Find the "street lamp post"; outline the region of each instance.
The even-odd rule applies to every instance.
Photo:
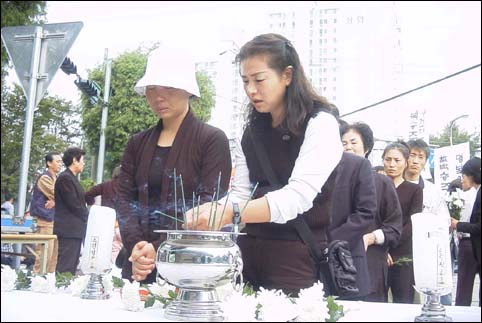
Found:
[[[453,127],[456,121],[459,119],[468,117],[468,115],[466,114],[462,115],[461,115],[451,121],[450,124],[449,129],[450,127],[450,146],[452,146],[453,145],[452,132]]]

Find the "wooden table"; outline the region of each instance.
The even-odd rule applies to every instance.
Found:
[[[48,253],[48,242],[52,240],[56,240],[58,236],[54,235],[29,233],[23,234],[14,234],[10,233],[6,234],[2,233],[1,236],[1,243],[33,244],[41,244],[41,255],[37,255],[35,251],[31,248],[27,248],[30,252],[36,256],[40,257],[40,274],[45,274],[46,272]]]

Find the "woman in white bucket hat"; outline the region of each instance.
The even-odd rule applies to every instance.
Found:
[[[122,158],[120,175],[118,181],[118,215],[121,234],[129,259],[122,264],[122,278],[150,283],[155,281],[155,257],[157,249],[166,236],[152,231],[162,229],[182,229],[182,223],[174,219],[183,219],[183,205],[192,205],[194,196],[195,201],[207,202],[211,200],[219,184],[221,195],[227,191],[231,172],[231,160],[228,140],[224,132],[201,121],[192,113],[190,106],[190,97],[200,97],[199,87],[196,81],[194,61],[182,50],[162,47],[152,52],[148,59],[145,74],[136,84],[135,91],[141,95],[145,95],[148,103],[152,110],[160,119],[156,126],[131,136]]]

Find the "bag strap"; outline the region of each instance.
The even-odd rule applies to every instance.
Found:
[[[327,261],[327,256],[322,253],[317,246],[313,233],[302,216],[297,216],[291,223],[297,231],[304,244],[308,246],[310,254],[316,264],[319,264]],[[268,158],[266,152],[255,139],[253,132],[253,128],[249,125],[248,133],[252,142],[256,156],[271,186],[281,187],[281,184],[273,170],[271,163]],[[326,235],[326,228],[323,233]]]
[[[277,187],[282,187],[281,183],[275,173],[269,160],[265,150],[260,146],[260,142],[256,141],[253,132],[254,130],[252,126],[249,126],[248,133],[252,142],[254,148],[255,154],[266,176],[268,181],[272,186]]]

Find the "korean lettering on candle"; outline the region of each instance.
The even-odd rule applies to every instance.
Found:
[[[90,247],[88,268],[94,270],[96,266],[96,262],[99,244],[99,236],[92,236],[91,238],[91,242]]]

